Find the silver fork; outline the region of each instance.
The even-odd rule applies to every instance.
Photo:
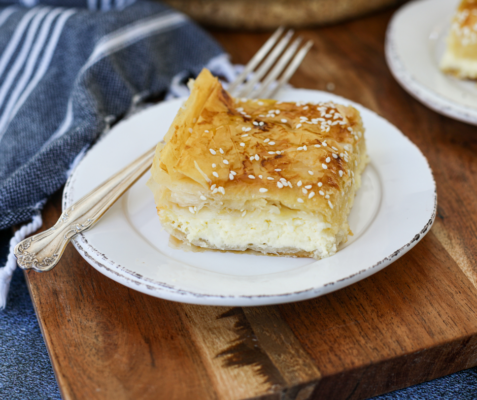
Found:
[[[310,40],[298,51],[303,38],[298,37],[285,52],[285,49],[295,32],[290,29],[282,36],[285,29],[281,26],[267,41],[247,64],[243,71],[228,87],[229,93],[236,97],[244,97],[253,99],[258,98],[273,98],[278,92],[289,80],[299,66],[314,42]],[[284,73],[278,82],[274,85],[275,81],[284,70]],[[268,76],[260,84],[259,80],[265,76],[269,72]],[[257,71],[252,71],[261,63]],[[250,80],[246,81],[247,77],[252,74]],[[270,70],[275,62],[275,66]]]
[[[52,228],[28,238],[19,243],[14,250],[19,267],[26,270],[31,269],[40,272],[49,271],[58,263],[69,241],[78,234],[92,227],[117,200],[151,167],[156,148],[152,148],[64,211],[57,222]],[[293,31],[288,31],[279,42],[285,28],[279,28],[255,55],[247,65],[244,70],[228,88],[232,95],[239,97],[256,98],[260,96],[264,98],[272,98],[284,84],[286,84],[301,63],[312,44],[310,40],[298,51],[302,39],[298,38],[285,50],[293,35]],[[283,74],[277,83],[276,80],[283,71]],[[259,81],[272,69],[264,80]],[[257,71],[252,72],[261,63]],[[250,80],[245,79],[251,74]]]

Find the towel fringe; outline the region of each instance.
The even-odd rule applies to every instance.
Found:
[[[11,280],[17,264],[14,253],[14,249],[16,245],[28,236],[40,228],[42,224],[42,218],[40,212],[34,216],[31,222],[21,227],[10,240],[9,252],[6,265],[0,269],[0,309],[4,309],[7,302],[7,297]]]

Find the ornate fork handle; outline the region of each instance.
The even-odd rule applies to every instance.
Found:
[[[92,227],[117,200],[129,188],[150,168],[154,155],[155,147],[144,154],[64,211],[55,225],[47,230],[24,240],[17,245],[14,250],[18,265],[23,269],[32,269],[39,272],[49,271],[58,263],[69,241],[78,234]]]

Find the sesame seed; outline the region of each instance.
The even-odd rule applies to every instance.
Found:
[[[299,151],[303,150],[303,147],[298,147],[297,150]]]
[[[312,185],[308,185],[304,187],[307,189],[311,189],[312,187]]]
[[[218,190],[219,192],[225,195],[225,191],[223,187],[219,187]]]
[[[324,196],[324,192],[320,190],[319,193],[320,195]]]
[[[255,160],[257,160],[257,162],[260,158],[257,153],[255,156]]]
[[[312,175],[314,174],[313,171],[308,171],[309,174]]]
[[[258,190],[262,193],[264,193],[268,191],[269,190],[265,188],[261,188]]]
[[[234,176],[231,172],[229,175],[229,180],[234,180]]]
[[[189,207],[189,210],[193,215],[195,212],[193,207]]]
[[[290,188],[293,188],[293,186],[291,182],[289,180],[288,183],[287,183]]]
[[[255,121],[253,121],[253,125],[258,126],[258,123]]]
[[[280,114],[280,110],[276,109],[278,110],[275,110],[276,115],[277,114]]]
[[[332,150],[333,148],[335,151],[339,151],[338,150],[336,147],[332,146]]]
[[[268,154],[275,154],[275,152],[271,151],[269,151]]]
[[[296,200],[300,203],[301,203],[305,202],[300,198],[299,198]]]
[[[268,138],[264,140],[264,143],[266,143],[270,141],[270,139]]]
[[[304,109],[305,110],[306,110],[310,107],[306,106],[302,108]]]
[[[262,179],[262,175],[258,175],[259,179]]]
[[[287,123],[287,120],[285,119],[281,119],[282,124],[283,123]]]
[[[265,104],[263,102],[259,102],[257,103],[261,106]]]
[[[259,126],[263,126],[264,124],[265,123],[261,121],[260,123],[259,121]]]
[[[215,171],[211,174],[214,174],[212,175],[218,178],[219,176],[217,172]]]
[[[333,209],[333,207],[332,203],[328,200],[328,203],[331,209]]]
[[[313,146],[317,147],[315,148],[319,148],[322,146],[317,144]]]
[[[272,141],[271,142],[270,140],[269,145],[273,145],[276,143]]]
[[[201,200],[205,201],[207,198],[205,196],[201,195],[200,198]]]
[[[322,187],[323,183],[322,185],[322,182],[318,182],[318,185],[317,183],[318,187]]]
[[[308,193],[307,189],[303,188],[302,189],[303,194],[307,195],[306,194]]]
[[[303,147],[303,150],[307,151],[307,147],[305,144]]]
[[[219,149],[219,150],[221,154],[224,154],[224,152],[222,148]]]
[[[274,180],[274,178],[272,177],[267,177],[268,180]]]
[[[326,164],[322,164],[322,167],[323,169],[327,169],[328,168]]]
[[[254,159],[254,156],[251,156],[250,159],[251,163]]]
[[[328,145],[326,144],[328,143],[324,142],[321,144],[326,147]]]
[[[358,164],[356,160],[355,161],[355,166],[359,165]]]
[[[228,165],[229,163],[229,161],[224,159],[223,162],[224,164]]]
[[[240,142],[240,146],[244,147],[245,145],[246,144],[242,142],[241,144]]]
[[[189,132],[192,133],[193,132],[192,128],[189,128]]]
[[[276,172],[280,172],[282,170],[280,169],[275,169]]]
[[[216,155],[216,151],[212,149],[209,149],[209,150],[212,155]]]
[[[329,199],[331,197],[329,195],[325,195],[325,199]]]
[[[298,181],[297,184],[298,188],[299,187],[302,185],[302,181]]]
[[[339,176],[342,177],[343,176],[343,172],[341,169],[339,172]]]
[[[280,178],[280,181],[284,184],[286,185],[287,184],[287,180],[284,178]]]
[[[212,192],[212,194],[216,194],[218,191],[218,190],[216,187]]]
[[[315,196],[315,192],[310,192],[309,196],[307,197],[310,199],[314,197]]]
[[[230,171],[231,174],[235,175],[238,174],[234,171]]]
[[[338,157],[338,155],[334,153],[332,153],[333,158],[337,159]]]
[[[216,184],[213,184],[210,189],[213,190],[216,188]]]
[[[214,162],[212,165],[212,168],[216,168],[216,164]]]
[[[281,189],[282,187],[283,189],[283,184],[281,182],[277,182],[277,187]]]
[[[203,131],[206,133],[209,133],[209,131],[207,130]]]
[[[331,161],[330,157],[327,157],[325,161],[327,162],[325,163],[329,163]]]
[[[244,134],[240,136],[244,137],[247,137],[249,135],[247,134]]]
[[[296,127],[296,129],[300,128],[302,125],[301,124],[297,124]]]
[[[252,175],[247,176],[251,179],[255,179],[255,177],[256,176]]]
[[[246,132],[252,131],[250,130],[253,128],[250,127],[248,127],[243,130]]]

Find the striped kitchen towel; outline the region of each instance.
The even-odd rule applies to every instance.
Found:
[[[206,66],[220,75],[232,77],[233,70],[222,50],[208,35],[183,15],[156,2],[123,0],[25,0],[15,3],[0,0],[0,230],[19,224],[23,225],[11,240],[10,248],[41,226],[41,209],[47,198],[64,185],[70,170],[102,132],[140,103],[166,95],[181,95],[180,84]],[[16,262],[11,250],[6,265],[0,269],[0,308],[5,307],[7,291]]]

